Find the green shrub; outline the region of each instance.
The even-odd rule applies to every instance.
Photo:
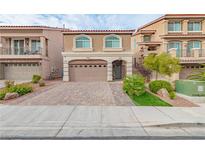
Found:
[[[27,83],[25,84],[26,83],[22,84],[18,84],[14,86],[9,88],[8,91],[11,92],[15,92],[19,94],[20,96],[23,95],[24,95],[33,91],[33,89],[31,85]]]
[[[45,86],[45,81],[41,79],[39,82],[39,86],[41,87]]]
[[[172,99],[176,98],[176,95],[174,91],[170,92],[169,95],[170,99]]]
[[[127,93],[129,94],[127,95],[134,96],[134,95],[138,96],[143,95],[141,94],[145,93],[145,82],[143,76],[142,76],[138,74],[134,74],[136,75],[126,76],[123,82],[123,90]]]
[[[171,84],[167,81],[163,80],[154,80],[156,81],[152,81],[149,85],[149,88],[151,92],[156,93],[161,89],[164,89],[162,88],[166,89],[169,94],[169,96],[172,100],[173,99],[176,97],[174,90],[174,89]]]
[[[5,89],[4,89],[0,91],[0,100],[3,100],[5,96],[8,91]]]
[[[161,89],[164,88],[169,92],[175,91],[174,90],[172,86],[168,81],[162,80],[154,80],[156,81],[152,81],[149,85],[149,88],[151,92],[156,93]]]
[[[40,75],[33,75],[32,79],[32,83],[38,83],[40,81],[41,77]]]
[[[14,86],[14,81],[10,80],[6,80],[4,83],[6,88],[10,88],[10,87]]]

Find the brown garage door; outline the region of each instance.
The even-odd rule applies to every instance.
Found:
[[[107,79],[107,65],[105,61],[99,60],[86,60],[82,61],[80,60],[76,60],[78,61],[73,61],[69,63],[69,69],[70,77],[70,81],[106,81]]]

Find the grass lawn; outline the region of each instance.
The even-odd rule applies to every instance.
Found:
[[[135,105],[140,106],[171,106],[171,105],[157,97],[147,92],[145,92],[145,93],[139,96],[130,96],[130,98],[134,101]]]

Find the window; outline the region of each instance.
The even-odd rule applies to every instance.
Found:
[[[13,44],[14,52],[15,55],[23,55],[24,53],[24,40],[13,40]]]
[[[178,58],[181,54],[181,46],[182,48],[181,42],[177,41],[173,41],[175,42],[169,42],[168,45],[168,51],[170,49],[174,49],[172,48],[176,49],[176,55]]]
[[[201,22],[189,22],[188,25],[188,31],[201,31]]]
[[[194,41],[189,41],[188,44],[187,52],[187,56],[193,56],[192,49],[201,49],[201,41],[196,41],[198,40]]]
[[[147,35],[143,36],[143,41],[146,42],[150,42],[151,40],[151,36],[150,35]]]
[[[168,25],[168,31],[173,32],[180,32],[181,30],[181,22],[169,22]]]
[[[107,38],[106,36],[105,43],[105,48],[120,48],[121,47],[120,42],[120,38],[116,36],[108,36]]]
[[[89,38],[85,36],[81,36],[81,37],[76,38],[75,42],[76,40],[76,48],[90,48],[91,47],[90,42],[90,38]]]
[[[40,44],[40,40],[31,40],[31,51],[32,53],[36,53],[40,52],[41,45]]]
[[[194,48],[200,49],[201,47],[201,41],[192,41],[188,42],[188,50],[190,50]]]

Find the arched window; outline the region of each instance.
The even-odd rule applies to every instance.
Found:
[[[112,36],[106,36],[105,39],[105,48],[121,48],[121,38],[120,37],[115,35],[110,35]]]
[[[194,48],[197,49],[201,49],[201,41],[195,40],[193,41],[189,41],[188,44],[188,50],[190,50]]]
[[[89,37],[85,36],[80,36],[75,39],[75,44],[76,48],[91,48],[91,39]]]
[[[194,41],[189,41],[188,44],[187,52],[187,56],[193,56],[194,52],[193,54],[192,49],[201,49],[201,41],[197,40],[192,40]]]
[[[178,58],[181,54],[182,56],[182,43],[179,41],[172,41],[168,43],[168,52],[170,48],[171,50],[172,48],[176,49],[176,55]]]

